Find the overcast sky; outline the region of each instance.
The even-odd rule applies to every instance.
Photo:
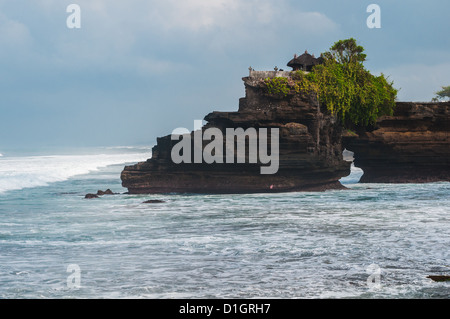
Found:
[[[365,1],[361,0],[328,1],[270,0],[63,0],[0,0],[0,154],[4,148],[16,148],[62,146],[153,145],[158,136],[168,135],[177,127],[193,128],[193,121],[212,111],[235,111],[238,107],[238,99],[244,96],[244,87],[241,78],[247,75],[249,65],[256,70],[270,70],[275,67],[289,69],[286,64],[295,53],[300,54],[307,50],[317,56],[328,49],[336,40],[354,37],[365,47],[368,58],[365,65],[372,73],[388,75],[400,91],[398,97],[401,101],[429,101],[441,86],[450,84],[450,2],[446,0]],[[366,7],[373,2],[381,7],[381,29],[368,29]],[[67,28],[67,5],[77,3],[81,9],[81,29]]]

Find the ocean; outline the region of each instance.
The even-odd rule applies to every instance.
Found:
[[[0,299],[46,298],[262,298],[450,298],[450,282],[433,282],[427,275],[450,275],[450,183],[410,184],[358,184],[362,171],[353,166],[351,175],[341,180],[348,190],[267,194],[215,195],[172,194],[158,195],[129,195],[121,185],[120,174],[125,164],[143,161],[150,157],[152,147],[110,147],[81,152],[40,154],[10,153],[1,149],[0,164]],[[86,200],[84,194],[110,189],[117,194]],[[144,204],[149,199],[159,199],[164,203]]]

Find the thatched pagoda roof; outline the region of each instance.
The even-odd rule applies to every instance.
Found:
[[[322,63],[322,58],[316,58],[312,55],[305,51],[306,52],[297,57],[297,55],[294,55],[294,58],[287,63],[287,66],[291,67],[295,70],[301,69],[302,70],[309,70],[315,65]]]

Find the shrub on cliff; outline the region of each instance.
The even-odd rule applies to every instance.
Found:
[[[304,77],[308,77],[308,80],[312,79],[307,74],[302,71],[297,71],[292,73],[290,78],[282,77],[267,78],[263,81],[268,94],[279,98],[283,98],[293,94],[304,92],[317,92],[317,85],[311,81],[306,81]]]
[[[268,78],[264,80],[264,82],[267,88],[268,93],[272,95],[277,96],[284,97],[288,95],[291,90],[291,89],[288,85],[288,78],[282,77],[276,77],[274,78]]]
[[[450,86],[443,86],[441,90],[435,93],[437,95],[431,100],[435,102],[443,100],[450,100]]]

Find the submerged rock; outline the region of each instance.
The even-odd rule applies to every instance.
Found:
[[[144,203],[165,203],[165,201],[161,200],[148,200],[146,201],[142,202]]]
[[[97,193],[97,195],[114,195],[114,193],[109,189],[105,190],[107,191],[98,190]]]
[[[116,194],[114,193],[109,189],[105,190],[107,191],[98,190],[96,194],[94,194],[90,193],[85,195],[85,198],[89,199],[94,198],[99,198],[99,196],[108,195],[112,195]]]
[[[450,281],[450,276],[446,275],[431,275],[426,277],[429,278],[433,280],[434,281],[439,282]]]

